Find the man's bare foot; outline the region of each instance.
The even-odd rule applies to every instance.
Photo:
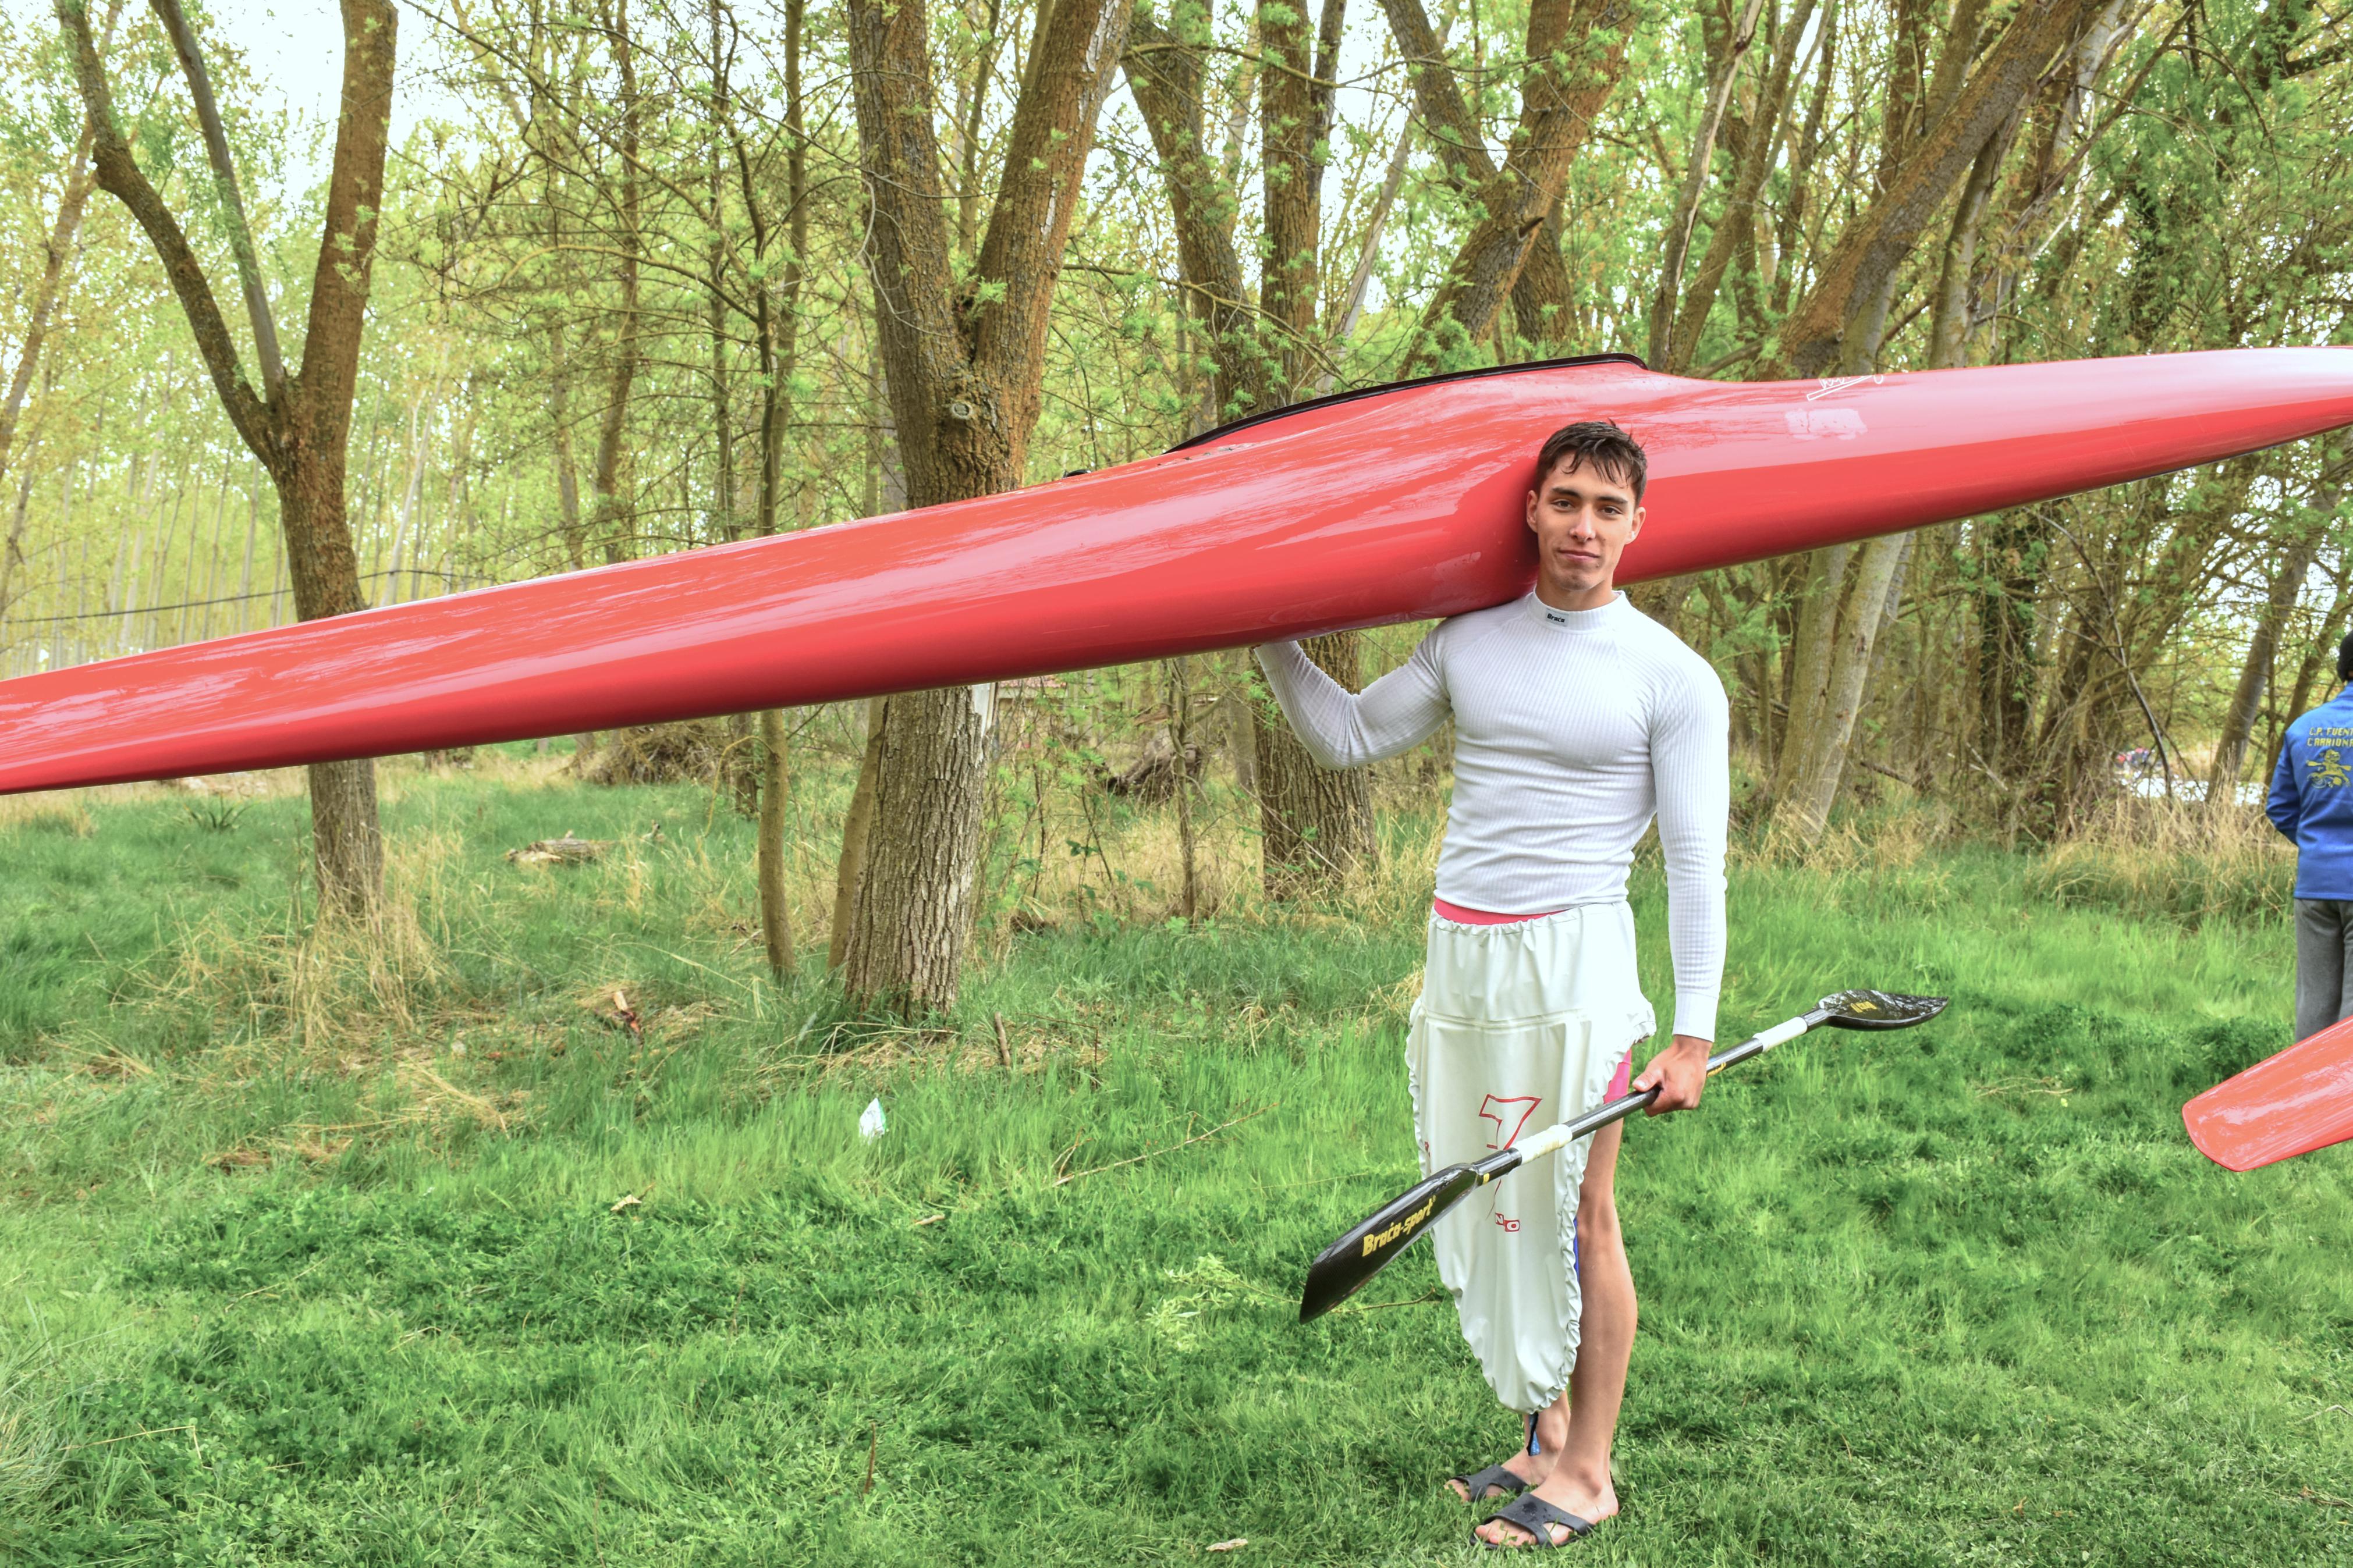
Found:
[[[1619,1502],[1606,1474],[1599,1478],[1570,1473],[1567,1467],[1556,1466],[1545,1479],[1532,1489],[1534,1495],[1595,1525],[1617,1514]],[[1504,1548],[1529,1548],[1537,1544],[1528,1530],[1509,1521],[1491,1519],[1478,1526],[1475,1532],[1482,1541]],[[1562,1546],[1571,1538],[1567,1527],[1556,1524],[1548,1525],[1552,1546]]]

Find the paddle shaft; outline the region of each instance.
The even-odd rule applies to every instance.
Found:
[[[1485,1183],[1556,1151],[1651,1105],[1662,1090],[1657,1086],[1611,1101],[1570,1121],[1552,1125],[1471,1166]],[[1711,1056],[1706,1069],[1710,1076],[1804,1034],[1831,1016],[1829,1010],[1818,1006]]]

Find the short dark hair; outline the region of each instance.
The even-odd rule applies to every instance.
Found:
[[[1647,483],[1647,458],[1642,447],[1622,428],[1610,421],[1590,420],[1569,424],[1551,434],[1540,450],[1536,468],[1537,486],[1563,461],[1570,461],[1572,468],[1588,468],[1630,489],[1637,505],[1641,504]]]
[[[2348,633],[2339,647],[2337,661],[2337,670],[2340,680],[2353,681],[2353,631]]]

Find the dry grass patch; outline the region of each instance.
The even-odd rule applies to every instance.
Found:
[[[2210,919],[2284,920],[2292,910],[2295,852],[2257,807],[2126,797],[2105,805],[2083,833],[2051,848],[2029,868],[2025,883],[2031,891],[2061,906],[2088,906],[2194,925]]]
[[[86,792],[67,792],[0,797],[0,832],[43,831],[76,837],[88,837],[96,830],[96,823],[83,798]]]
[[[448,903],[448,868],[459,850],[454,836],[423,832],[387,841],[385,895],[375,911],[362,919],[326,910],[303,923],[305,912],[290,908],[283,924],[258,930],[227,911],[214,910],[186,928],[136,980],[143,988],[142,1005],[159,1011],[207,1013],[230,1036],[222,1065],[237,1072],[283,1047],[314,1061],[332,1059],[351,1071],[423,1037],[447,1016],[450,969],[429,925]]]

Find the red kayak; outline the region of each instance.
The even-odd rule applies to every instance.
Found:
[[[1731,384],[1657,375],[1625,355],[1508,367],[1344,395],[1234,425],[1155,458],[989,498],[483,590],[0,682],[0,792],[16,792],[375,755],[673,720],[1077,668],[1474,610],[1525,593],[1535,570],[1522,505],[1542,439],[1574,418],[1614,417],[1651,451],[1649,524],[1626,556],[1622,582],[1686,573],[1959,518],[2221,458],[2353,423],[2353,350],[2251,350],[1786,383]]]
[[[2192,1141],[2210,1159],[2233,1171],[2252,1170],[2353,1139],[2353,1018],[2325,1029],[2196,1097],[2183,1107],[2183,1121]]]

